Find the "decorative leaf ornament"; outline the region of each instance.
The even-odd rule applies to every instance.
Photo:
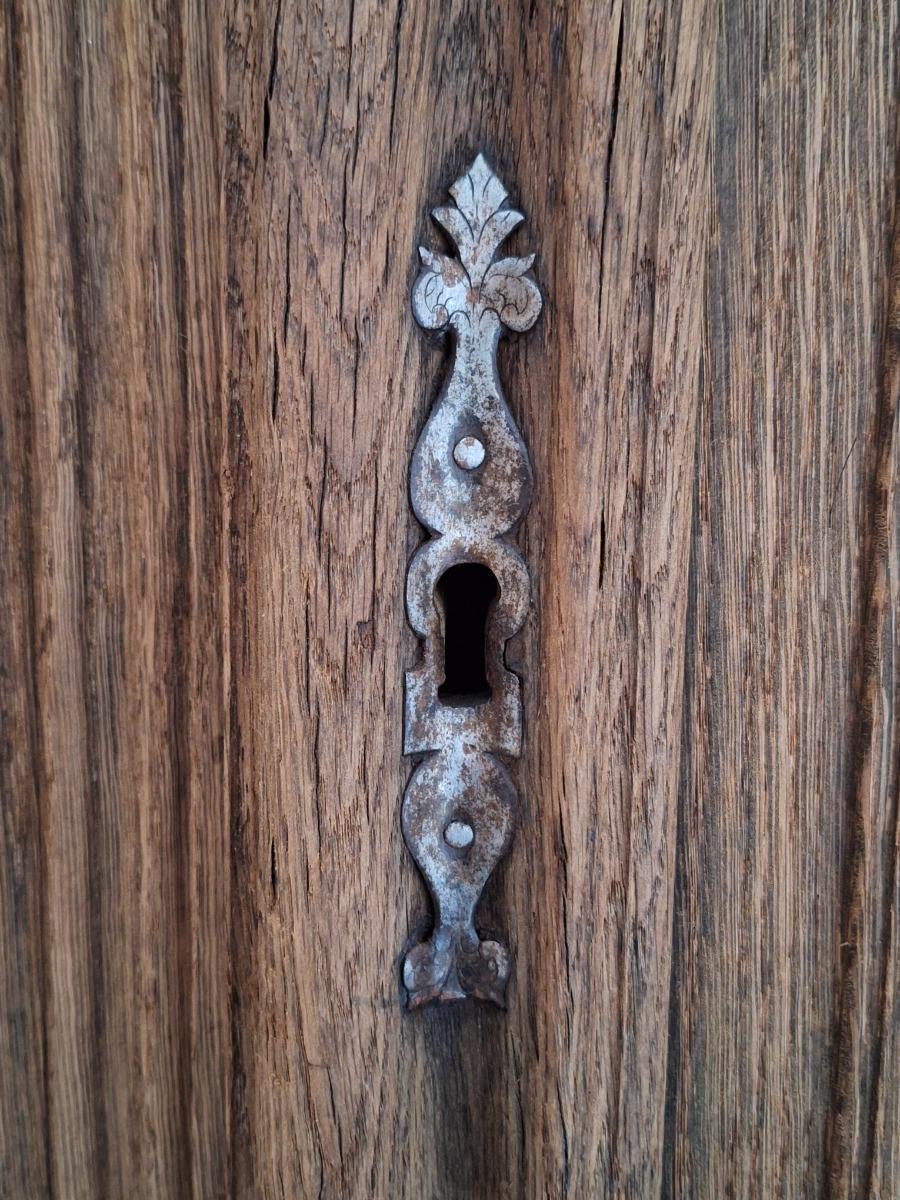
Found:
[[[480,153],[470,167],[449,189],[457,207],[441,207],[434,210],[432,216],[448,233],[458,247],[458,259],[419,246],[423,268],[414,288],[412,302],[417,321],[427,329],[444,329],[455,317],[478,321],[485,312],[494,312],[507,327],[520,333],[533,325],[541,310],[541,297],[537,285],[528,274],[535,256],[505,258],[495,262],[494,256],[502,242],[524,219],[523,214],[505,206],[508,192]]]

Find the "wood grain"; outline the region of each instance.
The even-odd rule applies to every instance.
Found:
[[[227,720],[223,472],[221,155],[216,152],[222,113],[215,55],[222,28],[207,29],[196,11],[151,12],[135,5],[4,6],[2,34],[3,78],[12,105],[3,160],[4,362],[4,507],[14,531],[4,602],[4,692],[15,691],[10,726],[4,713],[5,856],[4,1004],[3,1143],[0,1190],[10,1196],[174,1195],[193,1178],[197,1194],[223,1194],[228,1160],[228,1029],[227,886],[230,877],[223,749]]]
[[[897,1177],[875,1172],[875,1158],[896,1142],[896,1126],[877,1135],[873,1123],[882,1087],[896,1106],[898,1062],[882,1056],[897,975],[890,934],[896,853],[897,746],[892,697],[896,668],[895,597],[888,597],[888,536],[897,392],[888,322],[897,320],[890,289],[891,229],[896,197],[896,11],[873,12],[859,25],[830,19],[827,12],[788,6],[767,14],[737,13],[723,28],[718,49],[719,96],[712,138],[714,192],[706,334],[708,351],[699,421],[684,716],[669,1095],[675,1133],[669,1145],[673,1194],[768,1195],[890,1196]]]
[[[889,1200],[900,1174],[900,989],[898,985],[898,439],[900,244],[897,171],[900,32],[896,5],[653,3],[482,5],[475,0],[145,4],[6,0],[0,12],[0,493],[0,781],[0,1197],[107,1197],[865,1197]],[[537,492],[519,538],[536,586],[531,616],[507,657],[524,678],[526,754],[513,768],[523,805],[515,849],[488,888],[482,920],[509,937],[517,958],[507,1014],[476,1005],[406,1014],[398,974],[404,946],[427,916],[426,893],[400,837],[402,677],[418,651],[402,610],[406,560],[423,535],[408,510],[408,458],[440,381],[446,352],[415,329],[408,298],[431,207],[480,147],[529,218],[510,245],[533,248],[546,311],[530,335],[501,349],[503,386],[534,458]]]

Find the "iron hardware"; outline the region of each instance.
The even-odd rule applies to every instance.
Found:
[[[411,507],[431,536],[412,557],[407,576],[407,609],[411,625],[423,642],[422,661],[406,675],[404,752],[425,756],[411,776],[403,801],[402,823],[405,840],[430,889],[435,909],[435,930],[407,953],[402,974],[410,1007],[473,996],[504,1006],[511,954],[501,941],[479,937],[474,914],[487,879],[511,844],[516,820],[517,794],[504,760],[522,753],[521,682],[504,664],[505,643],[523,626],[530,599],[530,578],[524,559],[508,538],[526,512],[534,485],[528,452],[503,397],[497,369],[497,347],[504,327],[519,332],[531,328],[541,311],[541,295],[530,271],[535,256],[495,258],[499,246],[525,217],[507,205],[506,189],[480,154],[449,190],[455,205],[434,209],[433,216],[456,243],[458,258],[419,247],[422,269],[411,296],[415,318],[425,329],[450,331],[454,346],[453,368],[415,447],[411,468]]]

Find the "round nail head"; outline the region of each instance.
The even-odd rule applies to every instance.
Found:
[[[461,469],[472,470],[480,466],[485,457],[485,447],[479,439],[473,436],[465,436],[459,440],[454,448],[453,455],[455,462]]]
[[[451,821],[444,831],[444,837],[447,843],[455,849],[465,849],[471,844],[474,838],[474,832],[471,826],[461,821]]]

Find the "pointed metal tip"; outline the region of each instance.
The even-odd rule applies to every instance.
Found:
[[[478,152],[467,171],[466,175],[476,179],[486,179],[497,178],[496,173],[482,152]]]

